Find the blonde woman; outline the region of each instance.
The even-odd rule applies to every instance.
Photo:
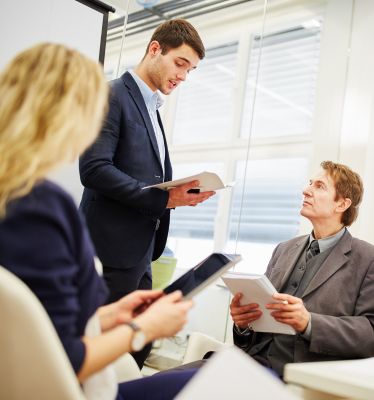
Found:
[[[46,175],[61,164],[76,159],[96,138],[106,109],[108,89],[101,67],[77,52],[60,45],[46,43],[38,45],[19,54],[5,69],[0,77],[0,263],[22,279],[35,293],[49,314],[73,367],[89,398],[122,399],[172,399],[195,371],[171,372],[117,385],[109,365],[125,352],[135,350],[154,339],[173,335],[184,325],[191,302],[182,301],[179,291],[164,297],[160,291],[137,291],[107,306],[102,306],[107,296],[107,288],[94,268],[94,250],[85,226],[70,196],[59,187],[46,179]]]

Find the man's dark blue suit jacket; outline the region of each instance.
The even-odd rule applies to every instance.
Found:
[[[172,170],[162,124],[158,114],[160,126],[163,132],[165,145],[165,174],[164,178],[155,133],[143,97],[131,74],[127,73],[112,82],[109,111],[100,135],[96,142],[87,150],[80,160],[80,173],[82,183],[85,187],[80,207],[86,217],[87,224],[98,255],[105,266],[124,269],[136,264],[143,258],[155,236],[153,259],[157,259],[164,250],[169,229],[170,211],[166,208],[168,193],[158,189],[141,189],[146,186],[172,180]]]

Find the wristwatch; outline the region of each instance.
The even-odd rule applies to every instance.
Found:
[[[133,336],[131,340],[131,347],[132,351],[139,351],[143,349],[146,343],[146,336],[145,334],[136,323],[135,323],[131,321],[126,323],[133,331],[134,332]]]

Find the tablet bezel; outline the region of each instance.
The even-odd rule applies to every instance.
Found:
[[[207,261],[212,255],[217,254],[222,255],[226,257],[230,260],[215,272],[198,285],[193,289],[185,295],[184,294],[183,299],[190,299],[207,287],[208,285],[212,283],[216,280],[223,274],[242,260],[241,255],[237,254],[229,254],[218,252],[214,252],[207,257],[199,263],[185,272],[176,279],[165,288],[163,290],[167,289],[170,286],[175,284],[178,280],[182,278],[192,270],[202,267],[205,261]]]

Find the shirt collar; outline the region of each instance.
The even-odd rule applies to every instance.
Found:
[[[162,105],[164,101],[160,95],[158,91],[153,92],[145,82],[136,74],[134,70],[130,70],[129,72],[134,79],[137,84],[142,95],[145,103],[147,107],[154,111],[160,108]]]
[[[346,230],[346,227],[344,227],[334,235],[321,239],[317,239],[319,245],[320,253],[333,247],[341,238],[344,234]],[[309,236],[308,248],[310,244],[315,239],[313,235],[313,230]]]

